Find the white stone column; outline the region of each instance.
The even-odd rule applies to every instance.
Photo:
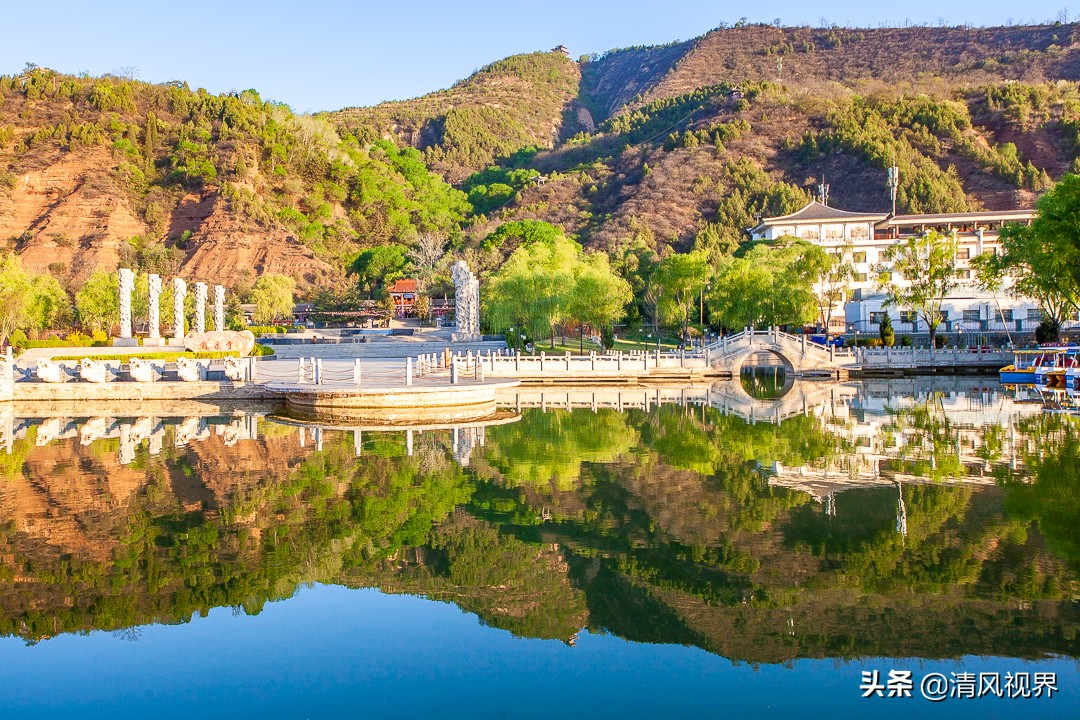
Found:
[[[195,282],[195,290],[194,333],[205,333],[205,314],[207,295],[207,284],[203,282]]]
[[[455,285],[455,298],[457,331],[456,335],[458,340],[466,340],[471,341],[479,339],[479,285],[477,279],[464,261],[458,261],[454,266],[452,272],[452,278]]]
[[[183,345],[184,331],[184,305],[187,289],[186,282],[180,278],[173,278],[174,306],[173,331],[173,337]]]
[[[162,288],[162,284],[161,277],[155,273],[148,276],[148,305],[149,339],[160,339],[160,296]]]
[[[119,337],[129,339],[132,337],[132,311],[131,298],[134,287],[134,272],[126,267],[119,270],[119,304],[120,326]]]
[[[215,285],[214,290],[214,327],[215,331],[221,331],[225,329],[225,288],[221,285]]]

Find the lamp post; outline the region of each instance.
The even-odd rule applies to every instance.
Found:
[[[701,326],[702,337],[701,341],[702,347],[704,347],[705,341],[705,333],[703,307],[703,295],[705,289],[711,289],[711,282],[706,282],[699,291],[699,323]]]

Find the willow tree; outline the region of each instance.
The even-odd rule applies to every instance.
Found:
[[[268,273],[260,276],[252,288],[250,298],[255,305],[253,318],[257,324],[270,324],[280,319],[287,319],[291,322],[294,306],[294,296],[295,282],[291,277],[280,274]]]
[[[928,327],[931,348],[936,347],[937,330],[941,322],[941,309],[947,296],[958,286],[954,267],[957,245],[955,238],[931,231],[891,246],[884,253],[884,262],[875,268],[879,275],[879,285],[887,292],[887,305],[907,308],[914,312]]]
[[[742,257],[729,258],[720,263],[714,276],[709,298],[710,314],[726,328],[783,325],[802,325],[813,320],[819,309],[817,296],[814,291],[815,284],[831,263],[829,256],[818,247],[806,242],[788,239],[773,243],[762,243],[752,248]]]
[[[572,289],[570,295],[569,314],[579,324],[579,351],[583,352],[584,327],[588,325],[595,330],[610,331],[612,324],[623,316],[626,307],[633,299],[630,283],[613,272],[607,254],[600,252],[589,254],[576,263]]]
[[[554,347],[555,330],[569,319],[600,328],[607,327],[622,315],[624,307],[631,298],[630,285],[612,271],[607,256],[601,253],[585,254],[580,245],[560,234],[520,245],[493,276],[485,288],[484,309],[487,322],[494,330],[505,332],[514,329],[534,338],[548,334]],[[511,344],[517,345],[516,336]]]
[[[666,322],[679,326],[681,339],[686,340],[691,319],[699,303],[710,275],[708,263],[708,255],[703,251],[696,251],[685,254],[672,254],[662,260],[656,269],[653,276],[660,289],[657,311]]]
[[[581,246],[560,234],[547,240],[519,246],[491,279],[487,286],[484,301],[487,322],[494,330],[505,332],[513,328],[532,338],[549,335],[554,346],[555,327],[566,317],[571,298],[573,266],[583,252]]]

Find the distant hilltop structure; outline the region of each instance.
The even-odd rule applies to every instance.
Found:
[[[569,49],[564,45],[561,44],[551,49],[551,52],[555,53],[559,53],[569,58]]]

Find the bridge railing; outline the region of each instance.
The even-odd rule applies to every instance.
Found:
[[[853,349],[833,347],[811,341],[807,335],[797,335],[781,331],[777,326],[765,330],[755,330],[749,327],[737,333],[723,337],[705,347],[704,352],[712,359],[724,359],[756,344],[764,346],[772,345],[813,357],[818,360],[834,362],[838,360],[850,360],[854,358]]]
[[[602,354],[572,355],[568,352],[562,355],[548,355],[542,351],[538,356],[517,354],[506,356],[494,355],[478,357],[485,374],[498,377],[551,376],[589,374],[631,374],[658,369],[693,368],[706,368],[708,364],[704,353],[648,351],[633,351]]]
[[[857,364],[863,368],[908,367],[927,367],[1002,366],[1013,361],[1013,352],[1005,348],[987,348],[981,347],[940,349],[891,347],[893,348],[858,348],[857,353]]]

